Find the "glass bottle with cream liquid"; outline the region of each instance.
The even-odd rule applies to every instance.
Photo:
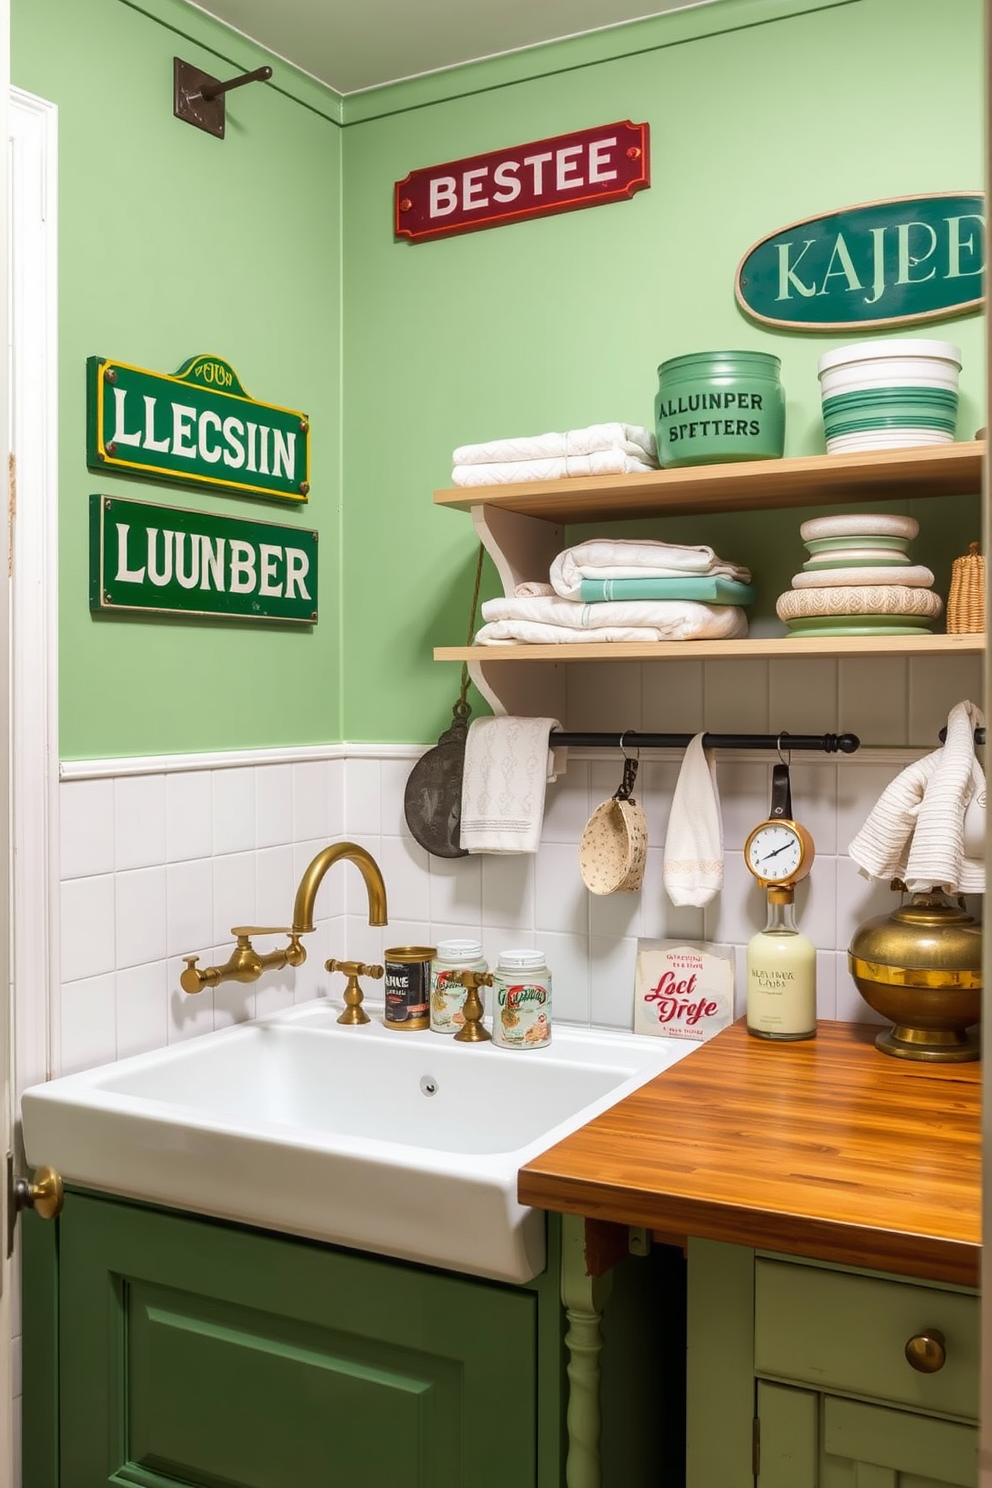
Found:
[[[766,927],[751,939],[746,950],[747,982],[746,1020],[748,1032],[757,1037],[775,1041],[786,1041],[812,1038],[816,1033],[816,948],[796,927],[793,886],[785,885],[767,888],[768,913]]]

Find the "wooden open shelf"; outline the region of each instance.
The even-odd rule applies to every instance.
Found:
[[[981,489],[984,440],[938,446],[712,465],[621,476],[581,477],[506,485],[436,490],[434,504],[464,511],[483,505],[560,524],[635,517],[699,514],[870,501],[905,500],[938,494],[977,494]]]
[[[440,661],[493,662],[557,661],[562,663],[601,660],[695,660],[717,657],[780,659],[802,657],[913,656],[951,654],[982,654],[985,643],[985,634],[940,634],[901,636],[867,636],[773,637],[714,640],[622,643],[529,644],[484,646],[436,647],[433,659]]]
[[[985,444],[982,440],[940,446],[717,465],[613,477],[576,478],[434,492],[434,504],[470,512],[476,530],[496,566],[506,595],[512,595],[520,581],[546,578],[551,561],[566,545],[566,525],[607,520],[905,500],[943,495],[978,495],[982,489]],[[895,657],[982,654],[985,634],[972,635],[764,637],[725,640],[636,643],[437,647],[435,660],[467,662],[474,682],[495,711],[534,716],[564,716],[566,664],[594,661],[684,661],[710,658]]]

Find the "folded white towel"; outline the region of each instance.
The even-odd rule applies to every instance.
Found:
[[[747,621],[743,610],[738,607],[711,607],[696,605],[697,610],[709,610],[709,616],[694,623],[687,618],[680,624],[662,628],[658,626],[616,626],[582,629],[524,619],[492,621],[483,626],[475,637],[475,645],[608,643],[625,642],[655,643],[661,641],[691,641],[701,639],[732,639],[747,636]]]
[[[828,587],[895,585],[910,587],[931,588],[934,583],[934,573],[924,566],[912,565],[907,567],[840,567],[801,572],[793,576],[791,583],[793,589]]]
[[[452,484],[457,487],[473,487],[559,479],[573,477],[651,472],[658,468],[641,451],[639,455],[628,454],[620,447],[587,454],[536,460],[519,460],[497,463],[455,464],[452,473]]]
[[[536,853],[540,844],[546,787],[565,767],[566,751],[549,749],[549,732],[561,727],[556,719],[500,716],[475,719],[468,729],[464,758],[460,834],[460,845],[470,853]]]
[[[884,880],[898,876],[912,893],[936,887],[951,893],[985,893],[985,871],[981,848],[983,833],[976,829],[976,814],[985,808],[985,778],[974,752],[974,728],[984,726],[984,714],[971,702],[958,703],[948,717],[945,746],[908,766],[885,790],[849,847],[849,853],[865,877]]]
[[[553,596],[498,597],[482,602],[481,611],[484,622],[524,620],[585,631],[604,628],[652,628],[664,633],[681,634],[688,627],[694,634],[698,626],[709,627],[714,621],[714,613],[720,613],[716,623],[718,633],[724,634],[722,612],[740,607],[715,605],[702,601],[678,599],[624,600],[584,603]]]
[[[515,597],[521,598],[526,597],[553,596],[555,592],[551,584],[538,581],[525,581],[516,585],[514,592]]]
[[[616,422],[607,422],[573,430],[497,440],[462,446],[453,451],[453,464],[461,465],[554,459],[566,456],[594,454],[599,451],[618,449],[639,459],[647,459],[653,466],[657,465],[657,448],[655,434],[643,427]]]
[[[663,864],[663,880],[668,897],[678,906],[704,906],[722,888],[724,867],[722,822],[713,753],[704,751],[701,734],[694,737],[687,748],[673,797],[666,837]]]
[[[659,577],[677,577],[687,573],[725,576],[745,583],[750,582],[751,574],[747,568],[720,558],[711,547],[703,545],[692,546],[671,544],[650,540],[616,539],[591,539],[559,553],[551,564],[550,581],[558,595],[568,599],[581,599],[581,579],[609,579]]]

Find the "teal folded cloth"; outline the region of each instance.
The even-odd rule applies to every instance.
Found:
[[[581,600],[586,603],[622,600],[691,600],[728,605],[747,606],[755,601],[755,590],[753,586],[717,575],[686,575],[675,577],[618,578],[599,580],[585,578],[581,579]]]

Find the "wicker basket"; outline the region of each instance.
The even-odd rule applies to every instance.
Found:
[[[953,561],[951,582],[947,608],[946,627],[948,633],[973,633],[985,631],[985,558],[981,555],[977,541],[969,544],[969,553]]]

